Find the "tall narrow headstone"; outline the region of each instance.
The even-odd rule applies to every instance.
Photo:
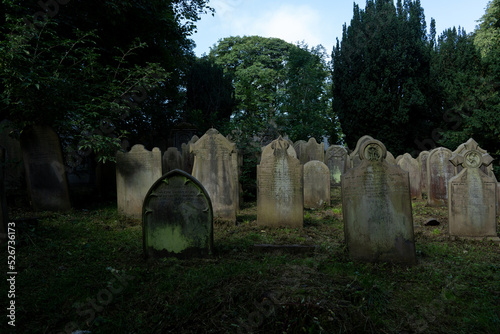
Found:
[[[191,146],[191,150],[195,156],[192,175],[203,184],[211,199],[214,212],[214,217],[226,220],[236,221],[236,216],[239,209],[238,156],[237,155],[236,144],[231,142],[215,129],[209,129],[198,141]]]
[[[181,145],[182,149],[182,163],[183,167],[182,169],[186,172],[190,174],[192,174],[193,164],[194,166],[194,154],[191,150],[191,146],[199,140],[198,136],[194,135],[191,139],[187,144],[183,144]]]
[[[421,151],[417,159],[419,164],[419,168],[421,176],[421,180],[420,185],[422,195],[423,195],[425,194],[426,198],[428,193],[427,184],[427,179],[428,175],[427,168],[427,160],[429,155],[429,151]]]
[[[427,185],[428,193],[427,204],[430,206],[447,206],[448,202],[448,188],[449,180],[456,174],[455,167],[449,160],[453,154],[448,148],[439,147],[430,151],[427,161],[427,170],[428,174],[427,179]]]
[[[306,160],[306,145],[308,143],[304,140],[297,140],[293,145],[294,151],[295,149],[297,159],[303,164],[302,160]],[[301,156],[304,156],[304,158],[301,158]]]
[[[480,238],[486,237],[500,241],[497,235],[496,226],[496,205],[497,183],[495,179],[487,175],[481,168],[481,166],[489,166],[493,160],[491,156],[479,147],[477,143],[471,138],[464,144],[464,148],[458,155],[456,152],[450,160],[455,166],[462,166],[463,168],[460,173],[449,180],[449,235],[452,236]]]
[[[330,206],[330,172],[327,166],[323,162],[316,160],[312,160],[303,165],[304,181],[304,208],[317,209],[323,207],[325,204]]]
[[[422,197],[420,185],[421,181],[420,179],[421,175],[419,167],[418,161],[412,157],[409,153],[405,153],[399,161],[398,166],[409,173],[410,187],[411,193],[411,197],[417,199],[421,199]]]
[[[328,166],[330,174],[330,182],[331,186],[340,186],[341,175],[347,170],[348,158],[347,150],[343,147],[338,145],[331,145],[327,150],[325,156],[325,164]]]
[[[147,257],[163,257],[170,256],[181,257],[202,256],[211,255],[213,251],[213,211],[209,195],[200,182],[190,175],[180,170],[172,170],[155,182],[145,197],[143,211],[143,239],[144,251]]]
[[[62,211],[71,209],[66,171],[63,162],[62,150],[58,136],[50,127],[42,125],[36,125],[23,132],[20,139],[23,156],[28,191],[33,208],[37,211]]]
[[[351,257],[356,260],[367,261],[385,261],[399,263],[414,263],[416,259],[409,182],[408,173],[395,165],[390,164],[385,160],[386,154],[386,147],[379,140],[369,140],[364,142],[359,151],[360,163],[356,168],[348,170],[342,177],[342,195],[344,227],[345,238]]]
[[[276,226],[303,227],[303,209],[304,205],[303,196],[303,167],[298,159],[288,153],[290,148],[290,144],[280,137],[263,149],[260,165],[257,166],[257,225]]]
[[[133,146],[129,152],[117,152],[116,157],[116,173],[117,195],[117,201],[118,213],[134,219],[141,219],[143,203],[146,194],[152,185],[162,176],[161,155],[161,151],[156,147],[151,151],[146,150],[143,145],[138,144]]]
[[[182,169],[183,166],[181,153],[179,151],[176,147],[169,147],[165,153],[163,154],[162,163],[162,168],[163,174],[165,174],[170,171],[176,169]]]

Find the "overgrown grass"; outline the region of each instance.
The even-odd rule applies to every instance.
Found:
[[[500,246],[490,242],[466,241],[449,241],[447,237],[447,208],[427,208],[424,202],[414,201],[413,207],[418,263],[410,267],[380,263],[370,264],[351,262],[344,246],[341,203],[339,189],[332,191],[332,205],[319,210],[306,210],[303,229],[261,227],[256,225],[256,203],[246,203],[235,224],[216,222],[214,228],[216,254],[209,258],[182,260],[170,258],[146,262],[142,252],[142,231],[140,223],[119,217],[113,204],[90,210],[75,210],[67,214],[40,213],[37,225],[19,224],[17,237],[16,324],[17,333],[59,333],[78,329],[98,333],[425,333],[500,333]],[[252,245],[264,243],[314,245],[318,246],[312,254],[293,254],[282,251],[274,253],[258,253]],[[437,227],[423,225],[431,217],[441,222]],[[11,330],[4,317],[0,329],[2,333]],[[11,217],[30,216],[27,212],[11,212]],[[0,285],[5,294],[8,289],[5,279]]]

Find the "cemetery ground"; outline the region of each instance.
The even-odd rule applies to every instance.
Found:
[[[447,234],[447,208],[432,208],[425,206],[425,201],[412,201],[418,263],[412,267],[382,263],[359,263],[350,261],[344,242],[340,189],[332,190],[331,206],[316,210],[305,210],[303,229],[261,227],[256,224],[256,204],[244,203],[236,224],[216,221],[214,225],[214,243],[216,252],[212,257],[192,259],[169,258],[146,261],[143,256],[141,223],[118,216],[115,203],[102,203],[96,207],[72,210],[67,213],[34,213],[14,210],[10,212],[11,219],[17,219],[16,265],[18,274],[16,284],[16,333],[63,333],[78,329],[96,333],[467,333],[498,333],[500,326],[500,246],[488,241],[449,241]],[[256,249],[254,244],[295,245],[314,245],[314,248]],[[0,328],[2,333],[11,329],[3,318]],[[429,218],[435,218],[440,225],[424,225]],[[4,292],[8,290],[5,278],[1,285]],[[37,220],[22,219],[36,216]]]

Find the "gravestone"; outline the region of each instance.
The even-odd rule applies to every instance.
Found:
[[[497,182],[495,178],[491,177],[480,168],[483,166],[489,166],[493,160],[491,156],[479,147],[477,143],[471,138],[464,144],[464,148],[459,154],[455,153],[450,160],[456,166],[462,166],[463,168],[459,174],[451,178],[449,182],[449,236],[480,238],[486,237],[500,241],[496,229]]]
[[[454,165],[449,160],[453,154],[448,148],[439,147],[430,151],[427,161],[427,189],[428,193],[427,198],[427,205],[432,206],[447,206],[448,202],[448,188],[449,180],[456,174]]]
[[[36,125],[22,132],[20,140],[23,156],[27,186],[31,204],[36,211],[63,211],[71,208],[66,171],[63,163],[63,159],[60,142],[58,136],[50,127],[43,125]]]
[[[359,139],[353,152],[349,155],[351,163],[350,169],[358,166],[360,162],[359,153],[361,147],[364,142],[369,140],[373,140],[372,136],[366,135],[364,136],[363,136]]]
[[[203,184],[211,199],[214,213],[214,217],[235,222],[237,213],[239,209],[238,159],[236,148],[236,144],[231,142],[215,129],[209,129],[198,141],[191,146],[191,150],[195,156],[192,175]]]
[[[427,168],[427,160],[429,155],[429,151],[421,151],[417,159],[419,164],[419,167],[421,178],[420,186],[422,195],[424,195],[424,193],[427,198],[428,189],[427,191],[427,179],[428,175]]]
[[[164,175],[154,183],[145,196],[143,211],[143,244],[146,257],[166,257],[170,256],[181,257],[204,256],[213,254],[213,211],[209,195],[200,182],[190,175],[180,170],[173,170]]]
[[[341,175],[347,170],[348,159],[348,155],[347,151],[344,147],[337,145],[331,145],[327,150],[325,156],[325,164],[328,166],[330,174],[330,182],[331,186],[340,186]]]
[[[416,259],[409,182],[408,173],[395,165],[390,164],[385,160],[386,154],[386,147],[379,140],[369,140],[364,142],[359,151],[360,163],[356,168],[348,170],[342,177],[342,206],[345,238],[351,257],[356,260],[367,261],[385,261],[399,263],[415,263]]]
[[[306,154],[306,146],[307,142],[303,140],[297,140],[293,145],[294,151],[295,149],[297,159],[303,164],[301,158],[301,156],[305,156]],[[304,158],[303,158],[304,160],[306,159]],[[266,146],[268,146],[267,144]]]
[[[163,154],[162,163],[162,170],[163,174],[165,174],[170,171],[176,169],[182,169],[183,165],[181,153],[179,151],[176,147],[169,147],[165,153]]]
[[[306,144],[304,144],[304,147],[305,151],[300,153],[302,154],[299,157],[300,162],[303,164],[313,160],[317,160],[323,162],[324,160],[324,151],[325,151],[323,142],[319,143],[318,144],[315,138],[310,138]]]
[[[7,233],[8,215],[5,194],[5,172],[6,150],[0,146],[0,244],[7,240]]]
[[[397,165],[397,161],[396,160],[391,152],[387,151],[386,161],[391,164],[393,165]]]
[[[199,140],[198,136],[194,135],[188,143],[184,143],[181,145],[182,151],[182,162],[183,170],[188,173],[191,174],[194,163],[194,154],[191,150],[191,146]]]
[[[304,205],[303,196],[303,166],[297,158],[289,154],[290,144],[281,137],[279,137],[263,149],[261,161],[257,168],[257,224],[267,226],[287,226],[295,228],[303,226],[303,209]]]
[[[116,171],[117,201],[118,213],[134,219],[141,219],[143,203],[146,194],[152,185],[162,176],[161,157],[161,151],[156,147],[151,151],[146,150],[143,145],[138,144],[133,146],[129,152],[117,152],[116,157]]]
[[[330,206],[330,172],[327,165],[320,161],[316,160],[312,160],[303,165],[303,169],[304,179],[303,183],[304,191],[304,208],[317,209],[323,207],[325,204]]]
[[[421,199],[422,197],[421,190],[420,186],[421,180],[420,181],[421,174],[418,161],[412,157],[409,153],[405,153],[399,161],[398,166],[409,173],[409,177],[411,194],[412,199]]]

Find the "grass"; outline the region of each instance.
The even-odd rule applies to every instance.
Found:
[[[38,214],[38,225],[19,224],[16,249],[16,333],[63,333],[78,329],[98,333],[426,333],[499,333],[500,324],[500,247],[492,242],[469,241],[449,241],[447,237],[447,208],[428,208],[423,201],[414,201],[413,210],[418,263],[409,267],[382,263],[370,264],[351,262],[344,244],[340,194],[337,188],[332,193],[332,205],[319,210],[305,210],[304,229],[260,227],[256,225],[256,203],[246,203],[235,224],[216,222],[214,226],[214,241],[217,253],[212,257],[183,260],[169,258],[148,262],[143,259],[141,226],[139,222],[119,217],[113,204],[87,210],[76,210],[63,214],[46,213]],[[318,245],[312,254],[258,253],[253,250],[253,245],[264,243]],[[19,211],[9,213],[12,218],[29,217],[32,213]],[[0,332],[8,333],[10,329],[4,318],[0,326]],[[441,222],[436,226],[423,225],[431,217]],[[8,290],[6,280],[1,281],[2,292]],[[2,307],[8,307],[3,297]]]

